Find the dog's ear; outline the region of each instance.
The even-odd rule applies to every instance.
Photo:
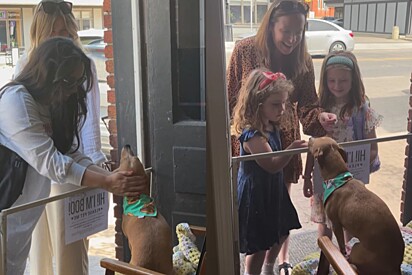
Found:
[[[342,147],[338,146],[338,150],[341,156],[345,163],[347,163],[347,155],[345,151]]]

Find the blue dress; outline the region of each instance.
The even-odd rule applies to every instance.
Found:
[[[280,238],[289,234],[289,230],[301,228],[297,213],[292,203],[283,179],[283,172],[279,172],[274,174],[269,173],[259,166],[256,161],[241,161],[238,173],[238,199],[239,221],[240,252],[250,255],[259,251],[268,250],[276,243],[279,243]],[[247,141],[255,135],[261,136],[261,133],[255,130],[244,130],[242,134],[239,138],[241,145],[240,152],[241,156],[250,154],[245,152],[243,148],[243,143]],[[273,151],[278,151],[282,149],[278,130],[273,131],[275,132],[270,132],[268,142]]]

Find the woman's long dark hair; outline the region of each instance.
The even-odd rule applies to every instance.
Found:
[[[73,152],[77,151],[80,145],[79,131],[83,125],[87,115],[86,100],[87,91],[90,91],[93,84],[90,59],[70,39],[59,37],[55,37],[47,40],[40,44],[32,53],[27,64],[19,75],[11,82],[5,86],[18,85],[23,85],[36,101],[49,106],[51,118],[52,137],[55,147],[63,154],[69,152],[74,143],[78,145]],[[63,79],[71,78],[72,74],[81,67],[82,64],[84,68],[85,84],[77,86],[77,93],[74,93],[67,97],[68,90],[64,87]]]

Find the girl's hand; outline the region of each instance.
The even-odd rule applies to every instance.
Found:
[[[337,121],[337,117],[336,115],[332,113],[323,112],[321,113],[320,113],[318,118],[320,123],[327,133],[332,132],[335,124]]]
[[[303,193],[306,198],[310,198],[313,194],[313,187],[312,180],[308,178],[305,178],[304,181],[303,189]]]
[[[146,175],[142,176],[138,176],[134,175],[132,171],[119,171],[113,173],[107,177],[107,182],[105,186],[107,191],[111,192],[116,195],[123,196],[131,197],[132,198],[137,197],[147,188],[148,184],[148,176]]]
[[[296,140],[292,142],[287,148],[288,149],[292,149],[307,148],[308,146],[308,142],[304,140]]]

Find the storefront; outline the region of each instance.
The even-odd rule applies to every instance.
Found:
[[[22,22],[21,9],[0,9],[0,50],[4,52],[7,48],[14,47],[20,47],[23,45]]]
[[[28,47],[30,43],[30,28],[33,18],[34,9],[41,0],[0,0],[0,52],[4,52],[16,47],[23,49]],[[73,13],[79,26],[79,30],[84,30],[92,28],[99,29],[103,29],[103,9],[102,11],[103,0],[70,0],[73,4]]]

